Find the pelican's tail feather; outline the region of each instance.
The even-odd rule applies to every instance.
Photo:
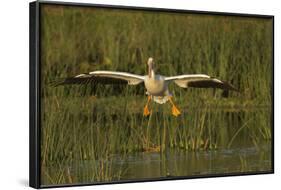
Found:
[[[153,96],[153,101],[159,104],[163,104],[167,102],[169,100],[169,96]]]

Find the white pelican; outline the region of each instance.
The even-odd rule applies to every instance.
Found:
[[[155,73],[153,65],[154,63],[153,58],[149,58],[147,63],[148,65],[148,75],[143,76],[124,72],[110,71],[95,71],[78,75],[73,77],[66,78],[61,81],[55,83],[55,86],[69,84],[79,84],[98,83],[109,84],[118,83],[132,85],[138,85],[144,83],[147,92],[148,98],[147,102],[144,108],[143,115],[148,116],[151,112],[148,108],[149,102],[152,100],[159,104],[163,104],[169,101],[172,106],[172,113],[175,117],[181,114],[181,113],[172,100],[172,95],[168,89],[168,84],[173,81],[177,86],[184,88],[192,87],[203,88],[218,88],[226,90],[233,90],[238,91],[232,85],[226,82],[209,76],[204,74],[191,74],[172,76],[168,77],[156,74]]]

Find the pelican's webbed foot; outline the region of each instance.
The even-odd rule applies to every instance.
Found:
[[[148,106],[149,103],[151,99],[151,96],[148,96],[148,99],[146,104],[144,108],[143,115],[146,116],[150,115],[151,111],[149,111]]]
[[[181,114],[181,113],[178,108],[174,105],[173,104],[172,110],[172,114],[177,117],[177,116]]]
[[[178,108],[177,108],[173,102],[171,97],[169,97],[169,100],[172,105],[172,115],[176,116],[176,117],[181,114],[181,113]]]
[[[148,105],[145,105],[143,113],[144,116],[146,116],[150,115],[150,112],[148,108]]]

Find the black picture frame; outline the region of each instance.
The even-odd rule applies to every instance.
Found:
[[[37,188],[62,187],[107,184],[141,182],[185,179],[218,177],[235,176],[247,175],[266,174],[270,174],[274,173],[274,15],[245,14],[239,13],[215,12],[203,11],[185,10],[173,9],[155,8],[141,7],[123,6],[82,3],[64,2],[44,1],[34,1],[29,4],[29,28],[30,32],[29,53],[30,60],[29,73],[29,82],[30,86],[29,93],[30,93],[29,106],[30,123],[29,130],[29,183],[30,187]],[[89,183],[77,184],[51,185],[45,186],[40,183],[40,177],[41,173],[40,164],[41,163],[40,156],[40,135],[41,117],[40,119],[41,103],[40,95],[41,89],[41,72],[40,55],[41,51],[40,46],[40,31],[41,33],[40,12],[41,6],[46,4],[55,5],[91,7],[112,9],[129,10],[141,10],[157,12],[185,13],[214,15],[247,17],[271,19],[273,24],[272,25],[272,59],[272,108],[271,128],[272,134],[271,156],[272,168],[270,171],[260,172],[250,172],[236,173],[205,175],[201,175],[178,177],[170,177],[150,179],[132,180],[125,180],[110,182]]]

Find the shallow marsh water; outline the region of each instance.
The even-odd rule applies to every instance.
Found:
[[[219,150],[199,151],[191,152],[193,151],[173,150],[168,150],[164,153],[138,153],[130,155],[126,158],[115,162],[115,164],[126,163],[127,171],[120,179],[135,179],[165,177],[185,176],[190,177],[194,175],[221,174],[260,171],[268,171],[271,167],[271,160],[270,145],[265,143],[261,148],[252,147],[248,147],[225,149]]]
[[[271,171],[272,166],[271,159],[271,145],[269,142],[265,142],[258,148],[254,146],[249,146],[218,150],[196,151],[174,150],[168,149],[164,152],[142,152],[129,154],[124,157],[119,157],[118,155],[114,155],[112,159],[108,163],[104,162],[105,167],[109,166],[114,171],[110,171],[116,175],[112,177],[111,181],[120,180],[139,180],[172,177],[189,177],[207,175],[212,175],[221,174],[219,175],[248,172],[262,172]],[[94,183],[99,181],[89,177],[97,168],[98,161],[94,160],[88,160],[86,161],[75,162],[69,165],[59,167],[67,173],[71,173],[71,178],[84,179],[84,183],[90,182]],[[58,172],[58,166],[50,168],[44,168],[50,172]],[[98,182],[103,182],[102,180]]]
[[[270,109],[261,108],[263,109],[242,110],[216,110],[220,113],[211,112],[209,116],[216,121],[220,121],[220,124],[205,122],[205,126],[200,130],[203,130],[201,138],[203,142],[209,138],[213,138],[213,146],[208,145],[208,148],[204,148],[204,143],[194,150],[178,146],[171,147],[172,143],[169,141],[180,141],[181,136],[176,140],[170,139],[169,133],[173,133],[177,136],[179,135],[173,132],[171,128],[167,127],[165,137],[163,135],[163,129],[159,129],[160,141],[165,141],[165,143],[159,142],[159,149],[154,149],[147,151],[143,151],[137,150],[129,152],[113,153],[108,153],[103,158],[102,156],[97,159],[70,159],[64,162],[43,167],[42,178],[44,184],[84,183],[94,183],[124,180],[140,180],[171,177],[187,177],[207,175],[242,173],[245,172],[264,172],[272,170],[271,155],[271,124]],[[205,128],[212,128],[212,137],[203,133]],[[189,127],[192,129],[188,131],[183,130],[178,133],[196,133],[196,128]],[[153,135],[149,138],[157,144],[157,140],[153,139]],[[264,121],[264,129],[260,128]],[[204,120],[208,121],[208,117],[204,117]],[[197,138],[196,134],[195,136],[189,139]],[[215,124],[215,128],[210,127]]]

